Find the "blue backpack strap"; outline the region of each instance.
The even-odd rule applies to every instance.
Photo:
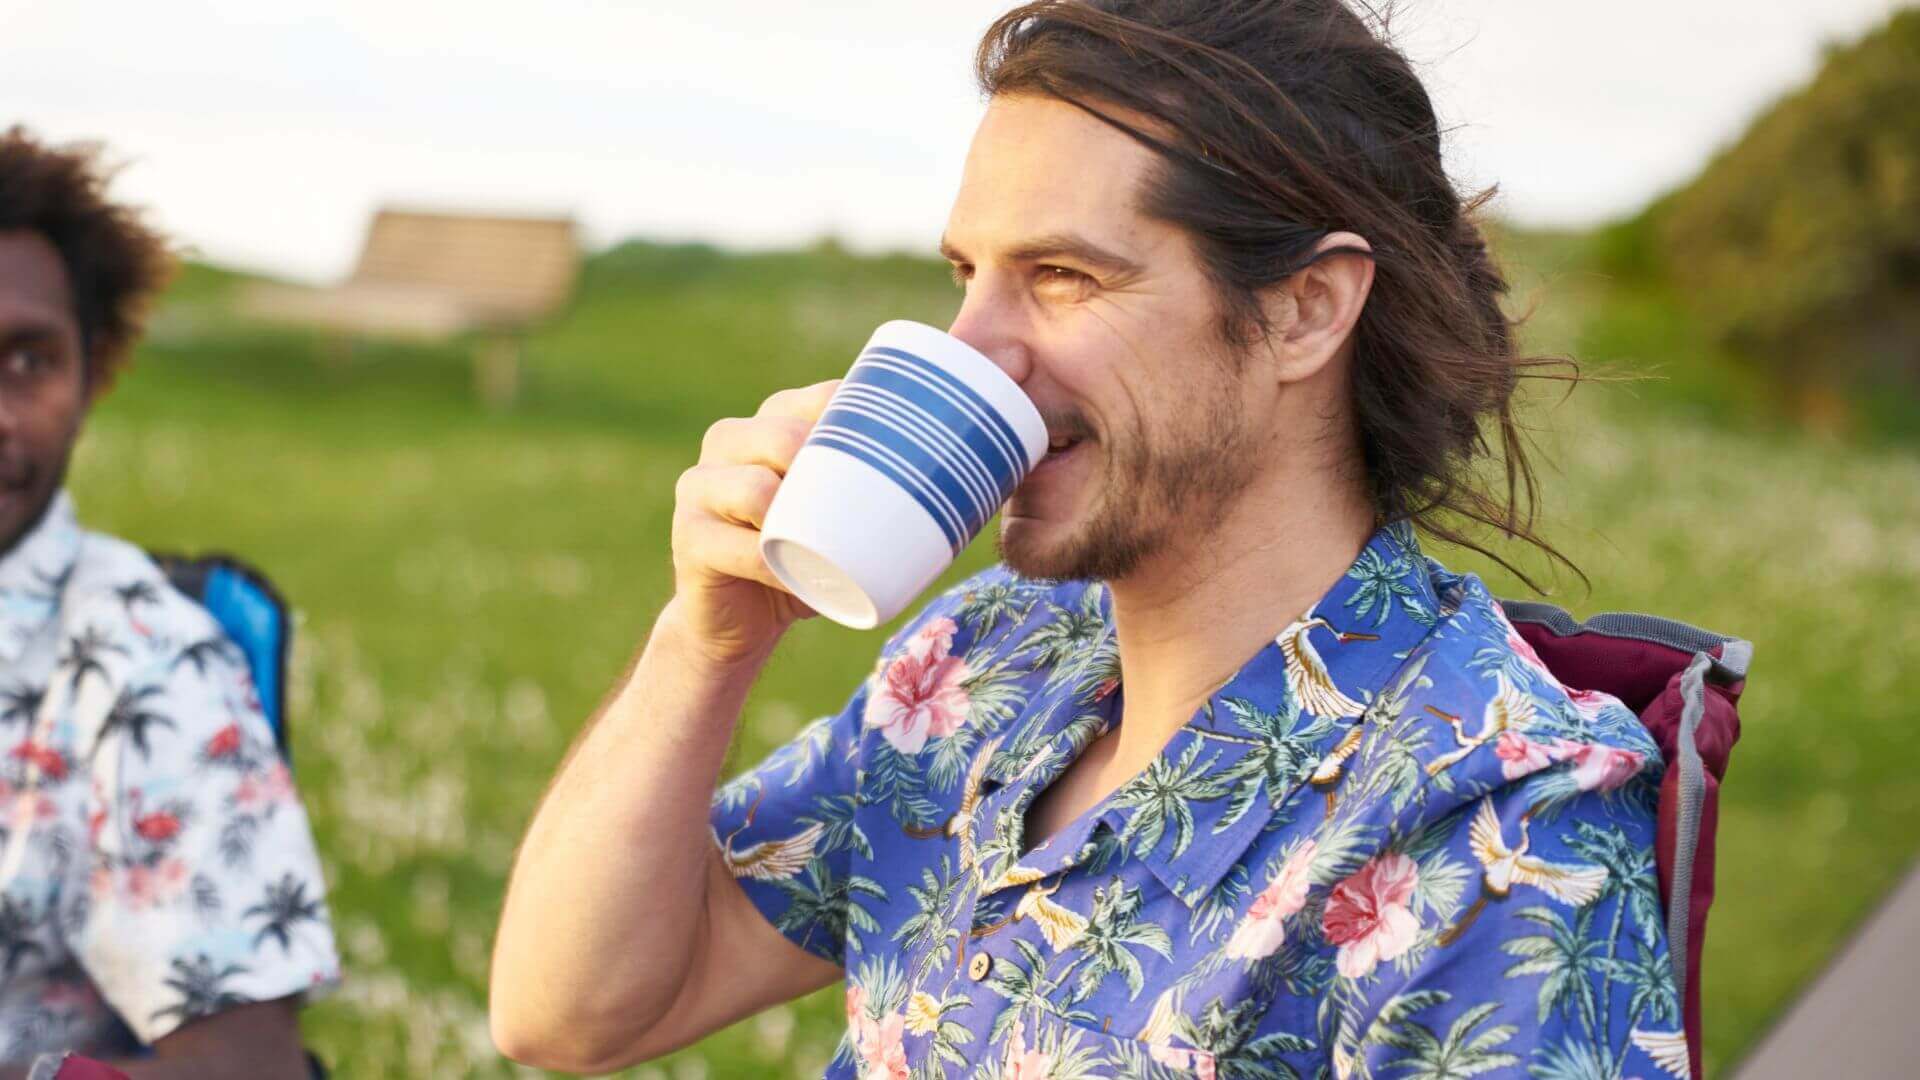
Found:
[[[216,554],[193,558],[155,553],[152,557],[175,588],[205,607],[240,649],[246,661],[264,713],[282,758],[291,764],[285,701],[288,657],[292,634],[288,604],[267,578],[252,566],[232,556]]]

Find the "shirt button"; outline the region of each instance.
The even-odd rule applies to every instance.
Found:
[[[984,952],[974,953],[969,963],[969,975],[972,980],[979,981],[985,979],[991,969],[992,963],[990,955]]]

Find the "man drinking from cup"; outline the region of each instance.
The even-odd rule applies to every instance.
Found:
[[[1482,234],[1443,170],[1434,111],[1406,60],[1336,0],[1224,5],[1160,0],[1048,0],[1011,11],[986,33],[977,68],[989,99],[941,245],[965,294],[949,333],[1016,383],[1043,421],[1049,447],[1001,509],[1000,565],[936,598],[895,633],[845,707],[716,792],[715,781],[744,697],[785,630],[812,611],[763,557],[761,528],[789,467],[849,398],[835,382],[774,394],[753,418],[717,422],[679,485],[673,544],[676,590],[626,679],[582,734],[531,826],[514,872],[494,959],[492,1030],[509,1056],[551,1067],[597,1072],[663,1054],[756,1011],[839,980],[846,985],[847,1032],[828,1076],[1341,1076],[1447,1061],[1463,1076],[1602,1060],[1611,1074],[1654,1076],[1674,1061],[1678,1019],[1652,861],[1657,750],[1635,716],[1611,696],[1561,687],[1479,581],[1424,556],[1416,532],[1472,545],[1461,522],[1481,522],[1555,552],[1527,529],[1532,487],[1509,404],[1518,376],[1541,361],[1518,354]],[[1480,487],[1493,433],[1526,495]]]

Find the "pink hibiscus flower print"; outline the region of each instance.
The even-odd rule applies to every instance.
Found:
[[[1514,780],[1542,770],[1555,760],[1551,747],[1530,739],[1518,731],[1508,730],[1501,733],[1495,745],[1495,753],[1501,763],[1503,777],[1508,780]]]
[[[1618,789],[1639,772],[1645,763],[1644,755],[1638,752],[1604,745],[1578,743],[1567,740],[1559,740],[1555,754],[1556,759],[1573,762],[1572,776],[1581,791],[1610,791]]]
[[[126,869],[122,885],[125,897],[135,909],[156,907],[171,901],[184,890],[187,880],[186,862],[178,858],[166,858],[153,866],[135,865]]]
[[[16,831],[29,827],[35,822],[52,820],[58,817],[58,806],[51,798],[36,792],[22,792],[12,803],[11,816],[12,828]]]
[[[1549,686],[1560,686],[1560,683],[1532,646],[1517,630],[1505,614],[1503,609],[1496,604],[1493,609],[1505,631],[1507,644],[1525,664],[1539,673]]]
[[[1228,942],[1225,954],[1234,959],[1258,959],[1273,955],[1285,941],[1284,919],[1302,910],[1310,883],[1310,865],[1317,849],[1317,843],[1309,839],[1290,856],[1275,879],[1257,896]]]
[[[242,733],[238,722],[230,723],[218,731],[203,745],[202,756],[210,761],[234,757],[239,753],[242,745]]]
[[[232,801],[236,807],[247,810],[278,805],[294,800],[295,794],[290,771],[284,763],[276,762],[264,770],[245,775],[236,786]]]
[[[1553,674],[1531,645],[1509,623],[1507,637],[1508,646],[1519,656],[1521,660],[1540,674],[1549,686],[1557,686],[1561,685]]]
[[[1371,974],[1379,963],[1399,957],[1411,947],[1418,935],[1419,923],[1408,906],[1419,876],[1415,862],[1401,853],[1389,852],[1374,859],[1332,889],[1323,920],[1323,930],[1328,941],[1339,946],[1336,962],[1340,974],[1353,980]]]
[[[1577,712],[1586,720],[1590,722],[1594,720],[1605,706],[1610,703],[1619,703],[1616,697],[1598,691],[1579,689],[1568,689],[1568,695]]]
[[[65,779],[69,771],[67,760],[58,750],[29,738],[23,741],[10,751],[9,756],[17,760],[25,761],[39,770],[48,780],[59,781]]]
[[[1017,1029],[1009,1042],[1005,1067],[1002,1073],[1003,1080],[1050,1080],[1053,1066],[1050,1056],[1038,1050],[1028,1050],[1020,1033]]]
[[[909,641],[905,652],[885,667],[868,702],[863,721],[866,726],[879,729],[885,740],[901,753],[916,754],[932,739],[951,735],[964,723],[969,707],[969,697],[962,684],[970,673],[964,658],[949,656],[956,627],[952,619],[940,618],[927,623]]]
[[[909,1080],[910,1075],[904,1045],[904,1015],[896,1010],[877,1021],[861,1019],[857,1050],[861,1060],[861,1080]]]

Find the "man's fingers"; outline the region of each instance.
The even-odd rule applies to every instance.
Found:
[[[677,484],[672,546],[677,572],[710,579],[731,578],[758,583],[779,593],[781,603],[792,615],[809,616],[813,610],[796,600],[766,564],[759,551],[760,529],[778,486],[840,382],[833,380],[807,387],[785,390],[768,397],[753,419],[731,418],[713,423],[703,439],[699,463],[682,474]]]
[[[823,413],[830,398],[843,380],[835,379],[814,384],[810,386],[779,391],[766,399],[756,415],[762,417],[785,417],[806,420],[809,425]]]
[[[710,426],[703,441],[700,460],[702,465],[726,465],[747,464],[763,466],[778,475],[784,474],[811,431],[812,420],[783,416],[763,416],[750,419],[724,419]]]
[[[757,531],[764,523],[766,512],[781,481],[780,473],[763,464],[715,464],[697,466],[683,473],[676,487],[676,500],[681,505]]]
[[[783,593],[789,592],[760,556],[758,531],[716,518],[698,517],[681,523],[676,529],[675,546],[682,562],[712,573],[756,582]]]

